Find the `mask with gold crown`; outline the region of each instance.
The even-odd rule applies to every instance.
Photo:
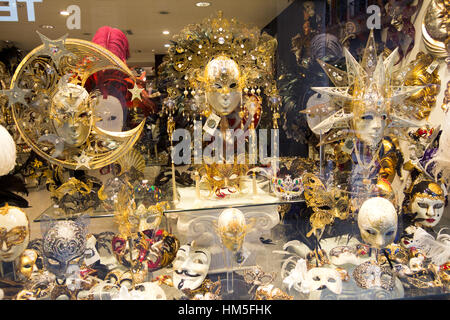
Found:
[[[36,154],[53,164],[74,170],[98,169],[112,163],[127,153],[137,141],[144,126],[144,121],[131,130],[120,132],[105,130],[96,125],[102,118],[97,118],[98,96],[94,90],[88,91],[86,84],[89,78],[101,71],[114,70],[122,73],[129,83],[134,84],[134,88],[129,88],[131,101],[137,99],[141,100],[141,93],[143,89],[138,87],[133,74],[123,61],[108,50],[92,42],[67,38],[67,35],[55,40],[51,40],[39,33],[43,44],[30,51],[24,58],[16,69],[8,89],[0,90],[0,96],[5,96],[18,131],[25,142]]]
[[[394,65],[398,58],[398,50],[396,49],[386,57],[386,52],[377,56],[377,48],[372,30],[363,53],[362,60],[359,64],[345,47],[344,52],[346,60],[347,71],[343,71],[318,59],[318,62],[335,86],[331,87],[313,87],[312,89],[323,95],[329,96],[330,102],[326,105],[321,104],[308,108],[302,112],[310,116],[328,116],[316,126],[313,131],[321,131],[324,135],[321,144],[331,143],[340,140],[344,140],[350,137],[355,137],[374,150],[378,147],[384,135],[388,133],[387,129],[392,129],[394,133],[399,133],[399,129],[418,126],[411,117],[411,113],[418,114],[422,108],[420,104],[412,102],[406,104],[405,100],[424,87],[416,85],[406,85],[404,77],[411,68],[407,66],[398,70],[394,70]]]
[[[179,111],[189,119],[194,119],[200,116],[208,117],[213,113],[222,118],[227,117],[232,126],[256,126],[261,112],[261,100],[253,97],[267,96],[275,114],[278,110],[278,95],[275,80],[273,76],[273,62],[277,44],[276,39],[265,33],[261,34],[260,30],[255,27],[251,28],[233,19],[227,20],[219,10],[218,15],[206,19],[201,23],[188,26],[174,37],[166,59],[159,69],[168,97],[165,102],[165,112],[171,115]],[[246,117],[248,124],[243,123]]]
[[[219,10],[218,15],[205,19],[200,23],[188,26],[173,38],[167,57],[159,69],[159,76],[167,96],[163,104],[163,110],[168,116],[168,132],[170,137],[175,129],[175,117],[181,115],[184,119],[197,121],[206,119],[204,130],[212,136],[219,127],[222,133],[229,129],[253,130],[258,126],[263,110],[263,102],[270,107],[273,117],[273,127],[277,128],[279,100],[274,73],[274,60],[277,43],[276,39],[254,27],[249,27],[233,19],[226,19]],[[239,191],[238,184],[232,181],[238,181],[241,177],[228,179],[228,173],[245,172],[240,165],[217,165],[206,168],[206,175],[202,178],[208,180],[212,194],[216,194],[222,189],[230,187]],[[220,183],[214,179],[219,172],[221,177]]]

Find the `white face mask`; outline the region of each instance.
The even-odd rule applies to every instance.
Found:
[[[239,83],[240,72],[237,63],[232,59],[224,57],[217,57],[209,62],[206,68],[206,74],[208,85],[206,92],[206,97],[208,102],[217,114],[221,116],[227,115],[231,113],[240,105],[242,93]]]
[[[365,243],[375,248],[381,249],[394,241],[397,229],[397,214],[394,206],[389,200],[379,197],[375,197],[367,200],[363,203],[358,214],[358,225],[361,235],[361,236]]]
[[[28,245],[30,236],[29,233],[29,221],[24,211],[17,207],[10,206],[6,206],[0,209],[0,261],[11,262],[18,258],[26,248]]]
[[[414,220],[418,220],[418,225],[426,227],[433,227],[437,225],[440,221],[444,211],[445,202],[439,199],[432,199],[424,197],[416,196],[414,200],[411,205],[411,209],[412,213],[416,215]]]
[[[308,271],[307,278],[307,282],[309,283],[309,287],[310,291],[314,291],[323,289],[327,288],[331,291],[336,294],[340,294],[342,291],[342,280],[340,276],[339,272],[334,269],[330,268],[313,268]]]
[[[123,128],[123,111],[122,106],[120,102],[116,97],[110,95],[105,99],[101,97],[98,100],[98,104],[95,108],[95,115],[101,118],[101,120],[97,121],[96,124],[99,128],[110,131],[121,132]]]
[[[354,120],[354,127],[356,135],[363,143],[371,147],[375,147],[379,144],[383,137],[386,125],[386,121],[387,117],[385,114],[380,114],[373,112],[366,112],[358,118]]]
[[[211,261],[211,256],[208,250],[204,249],[197,249],[193,248],[189,245],[184,245],[179,248],[173,264],[173,280],[174,286],[180,290],[187,289],[193,290],[198,288],[203,282],[208,272]]]

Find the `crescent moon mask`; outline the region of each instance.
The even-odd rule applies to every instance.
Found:
[[[98,72],[106,70],[116,70],[122,72],[133,87],[128,89],[131,93],[138,90],[133,74],[123,61],[106,49],[92,42],[76,39],[67,39],[67,35],[52,41],[39,33],[43,43],[28,54],[19,65],[11,81],[10,89],[0,92],[8,97],[14,120],[21,135],[25,141],[38,155],[52,163],[71,169],[98,169],[115,161],[128,152],[137,141],[143,129],[144,121],[131,130],[123,132],[109,131],[96,125],[101,122],[99,117],[102,113],[96,110],[100,98],[97,91],[87,92],[85,84],[89,77]],[[140,94],[129,94],[131,100],[140,99]]]

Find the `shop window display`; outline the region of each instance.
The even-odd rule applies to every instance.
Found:
[[[131,29],[113,27],[118,21],[97,28],[93,37],[73,31],[54,36],[37,26],[34,45],[22,50],[7,42],[0,57],[1,148],[0,157],[0,299],[20,300],[274,300],[383,299],[420,298],[437,295],[448,299],[450,254],[448,203],[449,164],[448,151],[448,33],[444,27],[450,9],[444,1],[354,1],[341,7],[337,1],[296,1],[278,8],[262,25],[234,18],[235,13],[216,9],[176,30],[152,70],[131,60],[135,38]],[[47,200],[47,207],[35,213],[33,195]],[[381,16],[371,16],[375,5]]]

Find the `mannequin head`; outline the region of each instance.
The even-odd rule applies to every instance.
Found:
[[[379,197],[375,197],[367,200],[362,204],[358,214],[358,225],[363,241],[372,247],[379,249],[383,248],[392,242],[395,238],[397,227],[397,222],[398,220],[396,210],[393,204],[387,199]]]
[[[238,64],[232,59],[222,55],[221,55],[211,60],[207,65],[205,69],[206,89],[206,93],[207,101],[218,115],[223,116],[230,114],[238,107],[241,101],[242,91],[241,80],[241,76]]]

